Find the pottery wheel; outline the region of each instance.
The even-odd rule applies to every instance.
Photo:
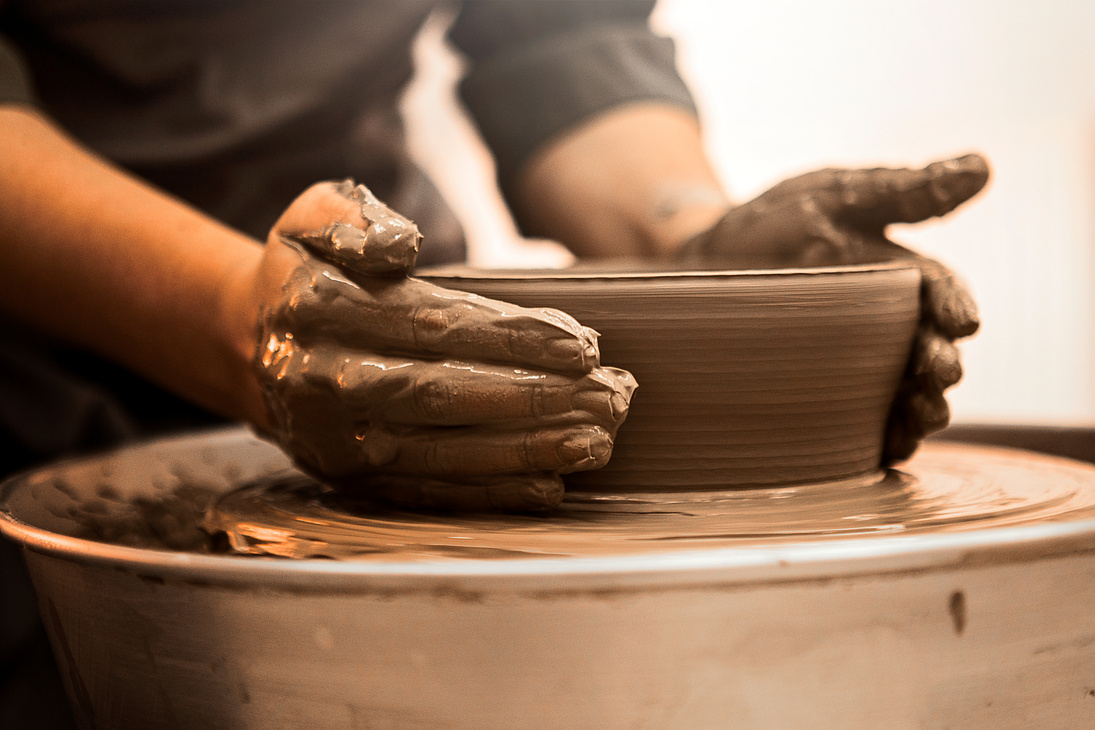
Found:
[[[18,476],[0,486],[0,530],[21,544],[66,676],[75,678],[79,706],[118,727],[351,728],[369,724],[459,727],[722,728],[730,717],[736,727],[967,728],[1085,727],[1090,726],[1094,645],[1095,466],[1025,452],[934,443],[897,471],[836,483],[698,493],[570,493],[562,509],[548,516],[460,517],[383,512],[342,499],[291,470],[284,454],[240,429],[159,441]],[[104,527],[146,525],[192,529],[199,545],[137,542]],[[208,538],[195,525],[204,512],[251,555],[199,554]],[[276,556],[349,558],[294,561]]]
[[[232,547],[239,552],[286,557],[397,561],[498,558],[593,557],[841,539],[870,539],[876,536],[918,535],[1095,518],[1095,471],[1086,465],[1018,451],[935,443],[927,446],[904,468],[850,480],[814,485],[683,493],[569,493],[560,508],[548,516],[498,515],[469,516],[427,515],[380,509],[350,495],[340,494],[293,470],[271,475],[222,495],[207,513],[205,529],[226,534]]]

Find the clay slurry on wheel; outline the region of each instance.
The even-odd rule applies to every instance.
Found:
[[[213,534],[225,533],[232,548],[238,552],[286,557],[397,561],[482,558],[497,559],[628,555],[901,536],[928,538],[941,534],[1000,527],[1095,519],[1095,467],[1017,451],[935,443],[928,445],[904,470],[826,484],[704,492],[568,493],[562,505],[549,515],[436,515],[380,510],[296,473],[273,475],[223,495],[209,512],[203,526]]]

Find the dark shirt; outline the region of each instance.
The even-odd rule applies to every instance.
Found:
[[[412,75],[411,42],[431,13],[441,8],[458,11],[448,36],[469,61],[460,94],[497,161],[503,192],[535,149],[575,124],[622,104],[653,99],[692,108],[691,97],[675,69],[673,41],[653,34],[647,24],[654,0],[471,0],[459,5],[431,0],[0,0],[0,102],[35,105],[87,147],[261,241],[282,210],[304,189],[318,180],[352,177],[372,188],[380,198],[418,223],[425,236],[420,266],[462,259],[463,237],[433,185],[408,159],[397,103]],[[201,414],[153,391],[106,362],[20,332],[0,319],[0,382],[0,436],[19,453],[0,461],[0,472],[65,453],[201,420]],[[23,386],[37,372],[39,382]]]
[[[260,239],[287,204],[313,181],[352,175],[374,189],[382,199],[412,218],[420,217],[399,205],[399,178],[408,167],[397,103],[413,72],[410,50],[413,38],[432,11],[447,4],[438,0],[215,0],[0,0],[0,37],[7,45],[0,53],[0,101],[35,103],[89,148]],[[495,156],[504,188],[534,149],[572,124],[622,103],[653,98],[688,106],[692,103],[674,68],[672,41],[653,35],[646,24],[653,1],[495,0],[463,3],[449,37],[470,62],[461,95]]]
[[[462,259],[463,237],[436,190],[407,157],[397,103],[412,75],[411,42],[432,12],[450,7],[458,11],[448,38],[469,60],[460,95],[496,159],[501,187],[507,193],[517,172],[537,148],[574,125],[621,104],[653,100],[694,108],[675,67],[673,43],[650,32],[647,21],[654,0],[470,0],[458,6],[435,0],[0,0],[0,104],[34,105],[88,148],[212,215],[262,240],[282,210],[304,189],[318,180],[352,177],[369,186],[383,200],[418,223],[426,238],[419,265]],[[98,357],[28,331],[0,316],[0,476],[33,464],[159,432],[212,423],[215,418]],[[11,665],[3,654],[17,654],[27,625],[0,626],[0,686]],[[10,606],[21,584],[6,570],[0,570],[0,589]]]

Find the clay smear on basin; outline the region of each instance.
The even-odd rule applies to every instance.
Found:
[[[1016,451],[932,444],[903,470],[829,484],[710,492],[605,494],[570,492],[559,509],[547,516],[510,515],[468,516],[426,515],[379,509],[327,488],[295,471],[273,475],[222,496],[209,512],[205,524],[212,533],[225,532],[232,547],[240,552],[287,557],[403,561],[487,558],[582,557],[621,555],[902,534],[918,535],[1045,522],[1095,518],[1095,470],[1068,462]]]

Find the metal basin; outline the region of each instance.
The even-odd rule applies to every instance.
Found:
[[[964,446],[929,446],[906,470],[924,482],[959,470],[1005,493],[1013,482],[1036,480],[1042,512],[955,530],[892,530],[846,538],[742,541],[738,547],[700,541],[663,549],[626,547],[598,557],[476,559],[279,560],[128,547],[83,539],[75,508],[105,511],[189,483],[216,494],[288,467],[281,453],[240,429],[154,442],[103,456],[65,463],[14,478],[0,487],[0,530],[22,545],[73,704],[85,727],[106,728],[719,728],[1075,728],[1088,726],[1095,702],[1095,530],[1090,495],[1095,493],[1095,468],[1064,460]]]

